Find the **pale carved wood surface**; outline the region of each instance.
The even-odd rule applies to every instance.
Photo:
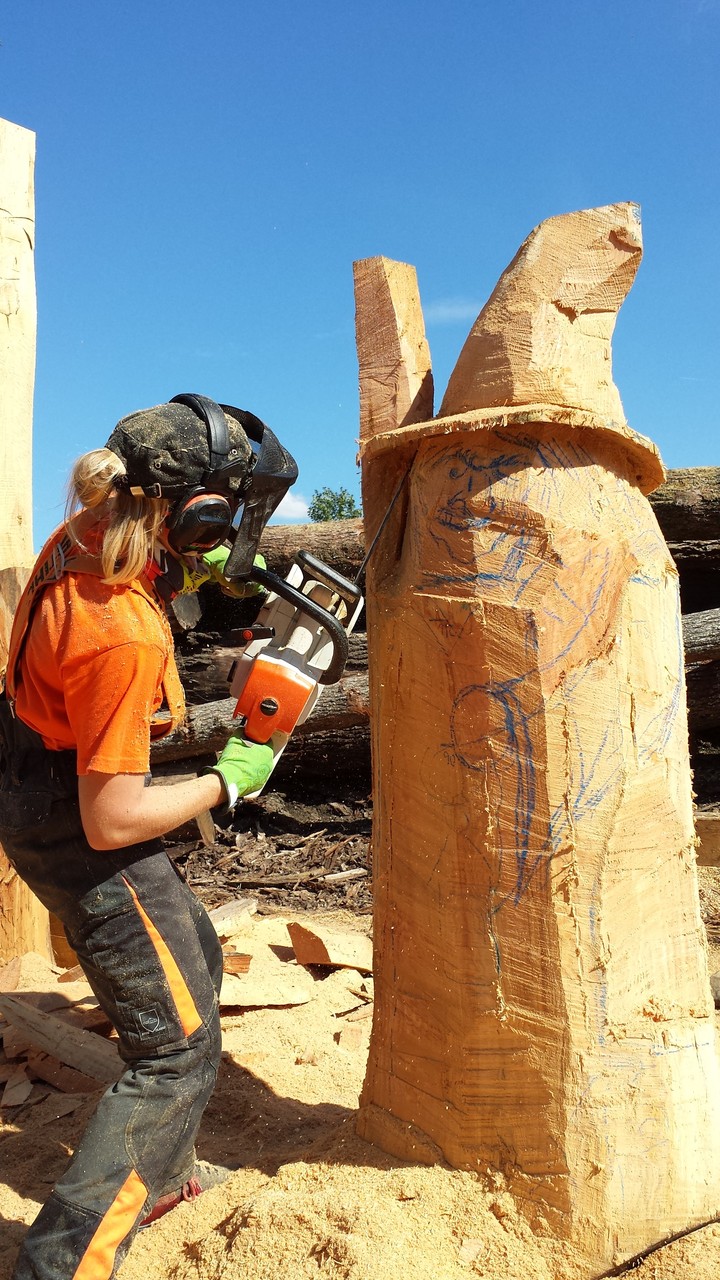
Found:
[[[444,416],[506,405],[555,405],[588,411],[613,423],[624,423],[625,415],[612,375],[610,342],[619,308],[632,285],[643,252],[639,208],[629,202],[550,218],[535,228],[506,269],[472,329],[451,375],[439,414]]]
[[[0,348],[0,472],[3,476],[0,523],[0,569],[29,565],[32,561],[32,500],[31,496],[32,414],[35,358],[36,316],[34,268],[34,171],[35,137],[30,131],[0,119],[0,181],[2,192],[0,203],[0,311],[2,317],[2,336]]]
[[[644,442],[627,449],[628,430],[611,374],[609,342],[617,310],[638,267],[640,236],[632,206],[567,215],[568,271],[563,272],[563,218],[537,229],[505,274],[460,357],[441,412],[460,415],[447,433],[436,420],[397,428],[397,449],[411,466],[405,503],[368,573],[368,614],[375,791],[374,859],[376,1011],[359,1123],[362,1134],[399,1155],[502,1168],[518,1198],[542,1204],[556,1232],[577,1244],[594,1276],[672,1233],[714,1216],[719,1197],[720,1077],[696,880],[677,573],[642,490],[661,474],[652,445],[645,479],[637,464]],[[382,486],[376,435],[361,430],[366,489]],[[381,445],[386,467],[392,462],[393,430],[384,425]],[[358,306],[358,332],[376,318]],[[516,412],[488,412],[492,405],[519,406]],[[577,412],[589,415],[580,435]]]
[[[0,215],[0,312],[2,316],[2,338],[0,342],[0,473],[3,477],[0,515],[0,669],[5,667],[12,614],[32,560],[32,499],[31,488],[33,387],[35,363],[36,311],[34,268],[34,133],[0,119],[0,181],[2,188]],[[47,912],[17,877],[0,848],[0,959],[7,959],[26,950],[34,950],[51,955]]]

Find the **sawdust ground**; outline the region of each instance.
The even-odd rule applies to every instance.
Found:
[[[141,1232],[120,1272],[119,1280],[301,1280],[397,1280],[455,1280],[481,1275],[486,1280],[574,1280],[578,1273],[571,1256],[544,1234],[542,1221],[529,1225],[520,1217],[498,1174],[479,1175],[400,1162],[359,1140],[353,1128],[369,1040],[370,1018],[348,1021],[348,1009],[362,1013],[361,978],[355,971],[315,971],[314,1000],[291,1008],[255,1009],[224,1020],[224,1055],[217,1089],[206,1114],[198,1150],[201,1157],[235,1167],[228,1181]],[[23,1232],[63,1167],[95,1104],[91,1096],[70,1114],[59,1115],[64,1096],[47,1090],[41,1101],[8,1114],[0,1131],[0,1214],[5,1222],[0,1242],[0,1280],[8,1280]],[[715,1280],[720,1268],[720,1226],[710,1226],[658,1251],[633,1272],[641,1280]],[[259,921],[264,937],[279,950],[288,943],[282,918]],[[369,923],[347,913],[322,920],[347,929],[367,929]],[[711,965],[720,969],[720,947],[712,947]]]

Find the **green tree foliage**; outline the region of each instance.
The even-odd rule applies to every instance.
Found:
[[[321,522],[348,519],[361,516],[361,512],[350,492],[345,487],[335,490],[325,487],[313,492],[308,508],[308,513],[312,522]]]

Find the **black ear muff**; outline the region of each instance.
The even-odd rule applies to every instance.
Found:
[[[208,493],[203,489],[181,499],[172,510],[167,521],[168,544],[177,554],[200,553],[214,549],[228,538],[232,525],[234,512],[230,502],[221,495]]]

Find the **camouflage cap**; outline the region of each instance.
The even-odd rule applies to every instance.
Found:
[[[125,463],[128,487],[139,487],[150,496],[176,497],[191,488],[203,485],[211,477],[208,432],[206,424],[187,404],[165,403],[127,415],[116,426],[105,445]],[[221,473],[215,473],[217,491],[236,493],[241,489],[252,467],[253,453],[248,437],[237,419],[225,413],[230,442],[230,451],[227,462]]]

